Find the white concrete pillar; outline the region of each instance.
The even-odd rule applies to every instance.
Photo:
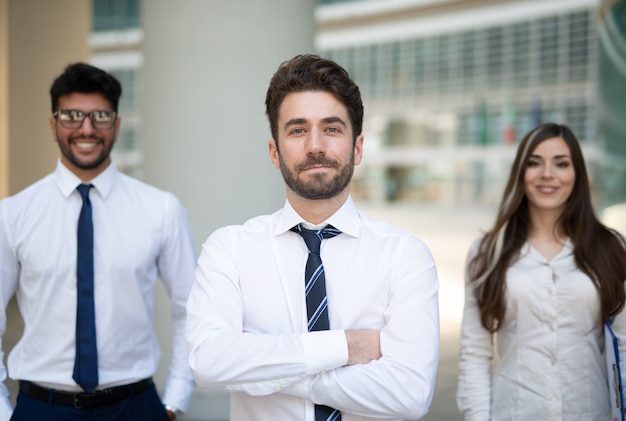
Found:
[[[143,117],[142,143],[145,181],[175,193],[189,212],[198,247],[214,229],[227,224],[238,224],[255,215],[272,212],[281,207],[284,201],[284,187],[279,171],[273,167],[268,155],[267,143],[271,136],[264,108],[265,95],[269,81],[279,64],[297,54],[314,52],[314,0],[266,0],[244,1],[188,0],[181,2],[162,0],[144,0],[141,5],[144,32]],[[197,391],[186,419],[203,420],[222,420],[228,417],[228,402],[225,394],[213,394]],[[161,290],[157,297],[155,321],[163,346],[162,366],[156,382],[162,385],[169,356],[169,336],[171,327],[167,300]]]

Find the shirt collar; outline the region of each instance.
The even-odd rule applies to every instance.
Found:
[[[540,262],[545,263],[557,265],[561,260],[565,259],[568,261],[572,254],[573,256],[574,247],[573,243],[570,238],[567,238],[562,248],[553,258],[549,260],[547,259],[527,241],[525,243],[522,247],[520,255],[525,255],[531,257]]]
[[[344,233],[354,237],[359,237],[360,219],[360,215],[350,195],[343,205],[332,215],[328,219],[317,225],[312,224],[302,218],[292,207],[287,199],[279,217],[273,234],[278,235],[283,234],[299,223],[304,223],[310,226],[319,227],[323,227],[327,225],[331,225]]]
[[[54,174],[57,185],[64,197],[69,197],[83,181],[65,166],[59,158]],[[90,182],[102,197],[105,198],[110,194],[117,179],[119,174],[113,162],[111,162],[107,168]]]

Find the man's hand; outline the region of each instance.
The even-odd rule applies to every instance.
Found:
[[[380,349],[380,335],[379,331],[373,330],[347,330],[345,331],[348,347],[349,357],[346,365],[363,364],[379,359],[382,355]]]
[[[170,421],[174,421],[176,418],[176,409],[173,407],[169,405],[165,405],[165,409]]]

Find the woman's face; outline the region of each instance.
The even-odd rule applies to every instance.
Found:
[[[530,208],[536,211],[556,211],[561,213],[565,207],[566,203],[572,192],[576,177],[568,145],[562,137],[554,137],[545,140],[538,144],[535,149],[530,155],[526,167],[524,181],[524,187]]]

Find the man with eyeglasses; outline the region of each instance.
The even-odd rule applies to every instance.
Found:
[[[6,369],[0,362],[0,420],[172,420],[178,410],[186,411],[195,386],[186,359],[184,339],[185,305],[194,277],[196,254],[187,214],[175,196],[118,172],[110,156],[120,129],[121,119],[117,114],[122,85],[111,75],[89,64],[71,64],[53,83],[50,90],[52,113],[49,126],[62,154],[55,171],[14,196],[0,201],[0,284],[4,298],[0,315],[0,336],[6,329],[6,306],[11,296],[16,295],[24,323],[24,334],[8,356],[8,374],[19,382],[19,392],[14,412],[5,383]],[[171,300],[174,327],[173,355],[165,388],[160,399],[152,379],[158,367],[160,351],[153,327],[153,299],[157,278],[161,279]]]

